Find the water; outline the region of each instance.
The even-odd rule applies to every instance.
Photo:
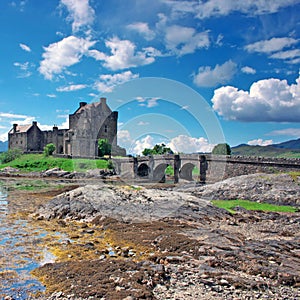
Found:
[[[28,299],[31,293],[34,293],[38,291],[44,291],[44,286],[30,274],[32,270],[45,263],[55,261],[52,255],[38,243],[47,233],[37,229],[32,228],[25,219],[15,217],[10,211],[10,205],[7,192],[2,188],[0,186],[0,299],[2,299],[6,296],[10,296],[14,299]]]

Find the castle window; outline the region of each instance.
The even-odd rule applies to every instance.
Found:
[[[106,134],[108,130],[108,126],[106,124],[104,127],[104,131]]]

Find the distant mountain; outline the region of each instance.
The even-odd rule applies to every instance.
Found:
[[[300,158],[300,139],[296,140],[292,140],[277,144],[275,144],[267,146],[253,146],[245,144],[242,144],[231,148],[232,152],[232,155],[254,156],[273,157],[299,158]]]
[[[0,143],[0,152],[4,152],[8,150],[8,141],[2,142],[1,140]]]
[[[295,149],[300,150],[300,138],[296,140],[292,140],[284,142],[277,144],[272,145],[273,147],[287,149]]]

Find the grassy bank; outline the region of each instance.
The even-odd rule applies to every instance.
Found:
[[[38,172],[53,168],[59,168],[63,170],[72,172],[73,171],[84,172],[90,169],[107,169],[109,161],[105,160],[80,159],[57,158],[52,156],[46,157],[42,154],[24,154],[18,158],[8,163],[4,164],[0,164],[0,169],[7,167],[11,167],[16,168],[24,172]]]
[[[220,208],[224,208],[225,209],[231,213],[235,213],[235,212],[234,208],[239,207],[241,207],[247,210],[263,211],[268,212],[294,212],[298,211],[298,209],[290,206],[272,205],[274,204],[265,203],[261,203],[245,200],[213,200],[212,203],[216,206]]]

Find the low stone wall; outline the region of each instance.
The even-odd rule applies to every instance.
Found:
[[[258,173],[268,173],[268,174],[284,172],[300,171],[300,159],[271,158],[260,157],[246,156],[223,156],[206,155],[208,166],[206,176],[207,182],[215,182],[223,179],[228,178],[244,175]]]

